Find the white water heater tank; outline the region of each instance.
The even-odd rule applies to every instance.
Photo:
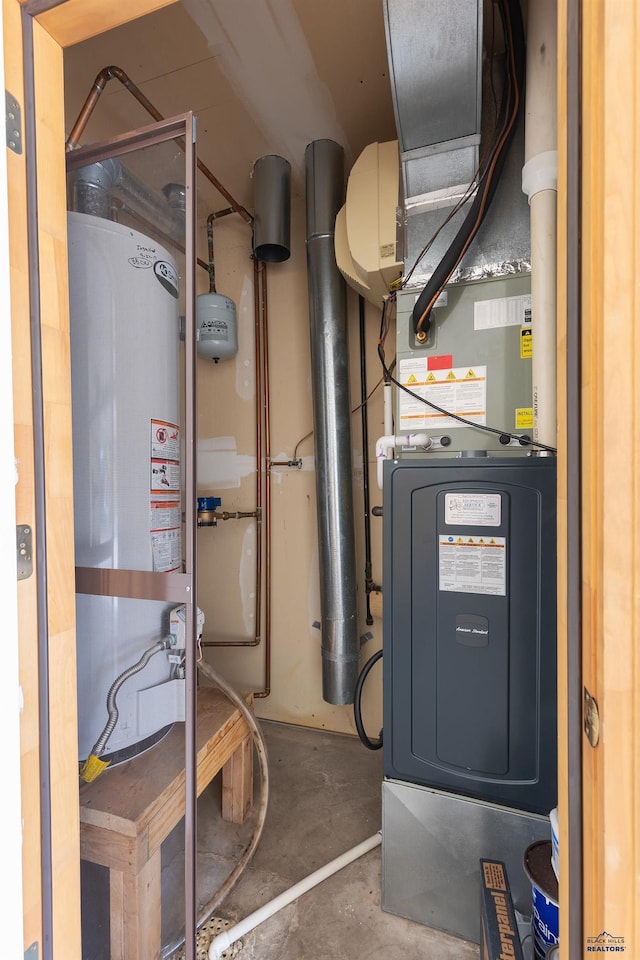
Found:
[[[76,566],[165,572],[182,570],[181,514],[181,442],[179,422],[179,298],[177,266],[168,251],[150,238],[126,226],[81,213],[68,214]],[[169,603],[78,594],[76,603],[79,758],[86,758],[107,723],[106,698],[112,682],[160,638],[168,635]],[[147,716],[139,692],[169,681],[172,668],[165,653],[158,653],[120,688],[116,699],[120,717],[103,755],[130,756],[157,740],[171,721],[163,716],[162,706]]]

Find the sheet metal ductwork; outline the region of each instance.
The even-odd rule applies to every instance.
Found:
[[[483,0],[383,0],[388,58],[402,172],[402,255],[407,273],[437,231],[441,231],[412,274],[408,287],[423,287],[452,243],[473,201],[471,196],[445,226],[442,222],[464,195],[478,168],[481,138],[493,139],[496,118],[491,96],[483,96],[483,91],[495,87],[498,99],[501,93],[500,64],[505,60],[497,39],[492,50],[491,23],[487,23],[487,56],[483,57]],[[450,279],[453,283],[530,271],[529,213],[520,186],[523,158],[524,124],[520,121],[499,180],[500,203],[491,205],[473,242]]]
[[[321,612],[323,696],[328,703],[352,704],[358,673],[359,646],[356,605],[355,548],[353,514],[349,378],[345,283],[336,263],[334,247],[335,219],[344,201],[344,154],[341,146],[330,140],[319,140],[308,144],[305,153],[306,179],[307,258],[308,272],[315,452]]]
[[[481,128],[482,0],[385,0],[385,20],[394,105],[406,199],[431,191],[470,182],[477,165]]]

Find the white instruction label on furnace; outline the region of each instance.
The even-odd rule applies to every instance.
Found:
[[[417,396],[413,397],[403,391],[399,391],[399,405],[400,429],[414,431],[424,428],[440,431],[466,426],[446,414],[453,413],[475,423],[486,424],[486,366],[481,366],[435,369],[428,369],[428,358],[410,358],[399,360],[399,381]],[[427,404],[435,404],[441,410],[437,410]]]
[[[181,541],[181,533],[180,529],[153,531],[151,537],[153,568],[153,572],[170,572],[182,570]]]
[[[461,537],[439,535],[439,591],[506,596],[506,537]]]
[[[474,327],[476,331],[509,326],[521,326],[531,323],[531,295],[526,295],[478,301],[474,302]]]
[[[445,493],[445,523],[449,525],[500,526],[501,520],[501,494],[483,494]]]

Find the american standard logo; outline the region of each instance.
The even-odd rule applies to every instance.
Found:
[[[604,931],[597,936],[587,938],[586,943],[586,951],[589,953],[621,953],[625,951],[625,938],[612,935]]]
[[[476,614],[462,613],[455,616],[455,639],[457,643],[471,647],[486,647],[489,643],[489,630],[490,626],[488,618]]]

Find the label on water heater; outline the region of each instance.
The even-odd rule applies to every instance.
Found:
[[[151,537],[153,568],[153,572],[167,572],[178,571],[182,569],[181,529],[153,531]]]
[[[180,439],[179,426],[165,421],[151,419],[151,454],[152,458],[162,458],[174,461],[180,461]]]
[[[506,537],[440,535],[438,559],[439,571],[439,591],[506,596]]]

